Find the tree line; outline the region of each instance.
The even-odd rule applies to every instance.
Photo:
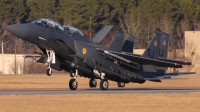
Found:
[[[135,48],[145,48],[153,36],[154,30],[159,27],[162,31],[167,33],[171,35],[170,42],[170,48],[184,48],[184,32],[187,30],[191,30],[195,31],[200,29],[200,0],[0,0],[0,39],[4,41],[5,45],[4,51],[7,53],[14,53],[13,47],[17,44],[18,53],[32,53],[33,50],[38,49],[36,46],[29,43],[21,40],[10,35],[5,29],[6,26],[10,24],[21,23],[25,23],[33,21],[40,18],[48,18],[54,20],[62,25],[70,25],[78,28],[90,39],[105,25],[111,24],[115,26],[114,27],[107,37],[103,41],[102,43],[107,45],[113,38],[115,36],[116,32],[124,34],[126,36],[129,34],[136,36],[136,41]]]

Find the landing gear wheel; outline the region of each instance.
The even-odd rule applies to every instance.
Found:
[[[51,76],[52,72],[51,68],[47,68],[46,72],[47,76]]]
[[[108,81],[106,80],[108,79],[102,79],[100,82],[100,89],[103,90],[107,90],[109,85]]]
[[[70,79],[69,84],[69,88],[72,90],[76,90],[78,86],[78,82],[74,79]]]
[[[76,76],[75,72],[71,71],[70,72],[70,77],[75,77]]]
[[[92,77],[89,81],[89,86],[92,87],[96,87],[97,85],[97,81],[93,78]]]
[[[125,83],[121,82],[117,82],[118,87],[125,87]]]

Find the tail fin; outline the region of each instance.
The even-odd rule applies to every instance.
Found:
[[[124,37],[125,36],[121,34],[117,34],[114,39],[111,43],[107,49],[108,50],[117,52],[121,52],[122,48],[123,41]]]
[[[134,42],[135,40],[135,36],[129,35],[128,39],[125,41],[122,47],[122,51],[124,52],[133,53]]]
[[[169,35],[165,33],[163,33],[163,36],[161,40],[159,51],[158,57],[165,58],[167,58],[168,52],[168,47],[170,35]]]
[[[163,33],[163,37],[162,37],[159,50],[158,57],[161,58],[167,58],[168,52],[168,47],[170,35],[166,34],[167,33]],[[164,71],[168,69],[165,67],[156,67],[158,73],[159,74],[157,75],[162,74],[166,72]]]
[[[144,52],[142,56],[142,57],[156,59],[158,58],[158,54],[160,45],[160,40],[162,37],[162,35],[157,33],[155,33],[154,36],[154,38],[153,38],[148,46]]]
[[[103,41],[104,37],[108,34],[111,29],[112,29],[113,25],[108,25],[104,26],[92,39],[93,44],[94,43],[99,43],[102,39]]]

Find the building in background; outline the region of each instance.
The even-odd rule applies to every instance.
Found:
[[[15,74],[16,71],[16,74],[23,74],[26,70],[28,65],[30,64],[34,64],[37,59],[39,59],[40,55],[36,55],[20,54],[16,54],[16,57],[15,54],[0,54],[0,74]]]
[[[189,59],[191,59],[194,64],[200,64],[200,31],[185,31],[185,56]]]

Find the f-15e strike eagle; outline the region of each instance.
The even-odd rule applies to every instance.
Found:
[[[78,76],[90,78],[89,85],[91,87],[96,87],[97,83],[96,79],[100,79],[100,90],[107,90],[109,85],[108,80],[116,81],[119,87],[124,87],[126,83],[130,82],[143,84],[147,79],[148,81],[161,82],[162,79],[171,79],[171,77],[179,75],[195,74],[195,72],[171,73],[165,73],[166,67],[178,68],[182,68],[182,65],[191,65],[191,63],[183,61],[167,59],[167,54],[169,35],[164,33],[165,34],[160,34],[156,32],[151,42],[146,49],[143,55],[137,55],[132,53],[133,49],[134,41],[135,37],[130,35],[123,45],[124,36],[121,34],[117,34],[114,39],[108,47],[104,45],[100,44],[100,42],[112,28],[112,25],[109,25],[102,28],[92,40],[88,40],[81,31],[71,26],[61,26],[57,23],[49,19],[39,19],[30,23],[20,24],[15,24],[7,26],[6,29],[13,35],[24,40],[34,44],[38,46],[41,50],[43,52],[41,58],[36,62],[44,63],[48,62],[48,66],[46,72],[49,77],[52,73],[51,68],[58,70],[64,70],[70,73],[70,75],[72,78],[69,82],[69,88],[72,90],[76,90],[78,86],[77,77]]]

